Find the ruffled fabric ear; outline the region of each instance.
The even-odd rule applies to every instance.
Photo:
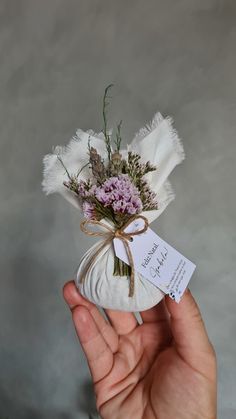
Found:
[[[86,179],[91,178],[91,174],[89,170],[88,161],[88,141],[90,141],[91,146],[95,147],[102,156],[106,155],[106,147],[103,133],[96,134],[91,130],[85,132],[80,129],[78,129],[75,136],[72,137],[68,145],[64,147],[58,146],[54,148],[53,153],[45,156],[43,160],[44,168],[42,186],[43,190],[46,194],[59,193],[77,208],[80,208],[80,206],[77,195],[64,186],[63,182],[69,180],[65,169],[57,157],[59,155],[70,175],[76,175],[80,170],[81,172],[77,179]]]
[[[167,178],[176,165],[181,163],[185,157],[183,146],[177,132],[173,127],[173,119],[170,117],[164,118],[159,111],[157,112],[149,123],[145,127],[140,129],[132,141],[127,148],[139,154],[143,162],[149,161],[158,168],[156,170],[145,175],[151,189],[156,193],[159,206],[158,210],[142,212],[142,214],[146,216],[150,222],[154,221],[164,210],[169,203],[173,200],[175,196],[170,183]]]

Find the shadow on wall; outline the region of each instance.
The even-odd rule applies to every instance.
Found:
[[[81,389],[80,402],[78,407],[79,411],[90,414],[89,415],[89,419],[98,418],[100,417],[97,413],[96,404],[94,395],[94,391],[92,383],[90,380],[86,380],[88,381],[84,381],[82,385],[80,384]]]
[[[67,412],[49,411],[48,410],[43,412],[33,408],[25,406],[18,401],[16,406],[14,406],[14,411],[18,410],[17,417],[19,419],[44,419],[48,418],[53,419],[73,419],[69,412]],[[14,414],[8,413],[11,409],[13,402],[12,397],[9,396],[1,386],[0,391],[1,396],[0,401],[1,414],[0,419],[15,419]]]
[[[85,369],[78,382],[77,377],[71,377],[71,364],[66,361],[70,350],[73,354],[73,362],[78,361],[78,352],[74,350],[73,343],[65,340],[68,332],[68,310],[63,299],[58,277],[62,275],[63,262],[55,266],[55,253],[51,258],[47,251],[52,245],[46,241],[50,233],[47,228],[48,224],[52,222],[50,214],[46,217],[24,209],[12,214],[10,222],[14,234],[9,234],[8,228],[4,231],[7,243],[6,250],[0,256],[0,265],[4,267],[4,285],[1,295],[1,309],[5,314],[1,315],[0,340],[1,375],[0,396],[0,419],[79,419],[99,418],[96,412],[94,393],[91,381],[85,378]],[[60,404],[61,408],[55,407],[55,399],[62,397]],[[50,396],[52,389],[55,394],[54,400],[50,404]],[[73,327],[70,322],[70,330]]]
[[[78,412],[69,412],[69,408],[67,412],[61,412],[54,409],[52,410],[44,410],[42,405],[42,410],[35,409],[31,407],[28,407],[18,402],[18,406],[14,406],[14,411],[17,410],[17,419],[74,419],[78,419],[78,413],[79,415],[79,419],[101,419],[97,412],[95,402],[95,398],[90,396],[93,394],[93,387],[91,381],[87,381],[82,384],[82,387],[80,383],[80,397],[83,401],[78,404]],[[1,410],[0,415],[0,419],[16,419],[13,413],[13,415],[8,414],[11,408],[12,404],[12,397],[9,396],[1,386],[0,388],[0,408]]]

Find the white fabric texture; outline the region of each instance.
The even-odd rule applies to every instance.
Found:
[[[129,277],[113,276],[114,260],[114,250],[112,242],[101,251],[95,261],[90,266],[82,283],[80,281],[82,272],[101,242],[100,240],[88,250],[82,258],[77,272],[76,283],[83,297],[104,308],[133,312],[145,310],[157,304],[163,297],[164,293],[136,271],[135,275],[134,296],[129,297]],[[146,177],[152,190],[157,193],[158,210],[146,211],[141,213],[148,219],[149,224],[157,218],[174,198],[174,194],[167,178],[177,164],[181,163],[185,156],[182,144],[173,125],[172,118],[168,117],[164,118],[158,111],[154,116],[151,122],[139,131],[127,148],[121,151],[122,156],[126,157],[129,150],[137,152],[141,157],[143,163],[148,161],[157,167],[156,171],[148,173]],[[47,194],[57,192],[79,209],[81,209],[77,196],[63,185],[63,182],[68,180],[66,172],[59,161],[57,155],[61,156],[64,164],[70,174],[75,174],[88,162],[88,138],[90,143],[102,156],[106,155],[106,148],[103,133],[96,134],[91,130],[85,132],[79,129],[66,147],[55,147],[53,153],[44,157],[44,178],[42,183],[43,189]],[[91,175],[88,166],[80,172],[79,179],[88,179]]]

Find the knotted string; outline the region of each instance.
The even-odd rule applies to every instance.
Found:
[[[121,228],[114,230],[109,226],[101,221],[95,220],[83,220],[80,225],[82,231],[86,234],[90,236],[98,236],[106,238],[101,245],[92,256],[87,263],[83,270],[80,279],[81,283],[85,278],[89,268],[96,259],[100,252],[115,238],[119,238],[123,243],[125,247],[131,269],[129,289],[129,297],[132,297],[134,294],[134,262],[133,258],[132,253],[129,246],[129,242],[134,241],[132,236],[142,234],[147,230],[148,226],[148,222],[147,218],[141,215],[135,215],[129,219]],[[140,229],[130,233],[123,231],[136,219],[144,219],[144,226]],[[106,231],[93,231],[86,228],[89,226],[93,226],[96,225],[103,227]]]

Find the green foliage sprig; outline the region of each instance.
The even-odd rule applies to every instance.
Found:
[[[113,84],[109,84],[105,89],[104,95],[103,98],[103,131],[105,138],[106,147],[108,155],[108,160],[110,163],[111,157],[111,137],[109,133],[108,135],[107,124],[107,120],[106,109],[109,103],[107,99],[112,97],[110,97],[108,96],[108,92],[113,86]]]
[[[156,170],[156,166],[151,165],[150,161],[149,161],[144,164],[140,163],[141,157],[139,154],[129,151],[128,154],[128,160],[125,166],[124,170],[131,178],[136,186],[138,186],[141,178],[146,174],[152,171]]]
[[[116,140],[115,141],[116,149],[119,153],[120,149],[121,142],[122,140],[121,135],[121,131],[122,119],[117,126]]]

